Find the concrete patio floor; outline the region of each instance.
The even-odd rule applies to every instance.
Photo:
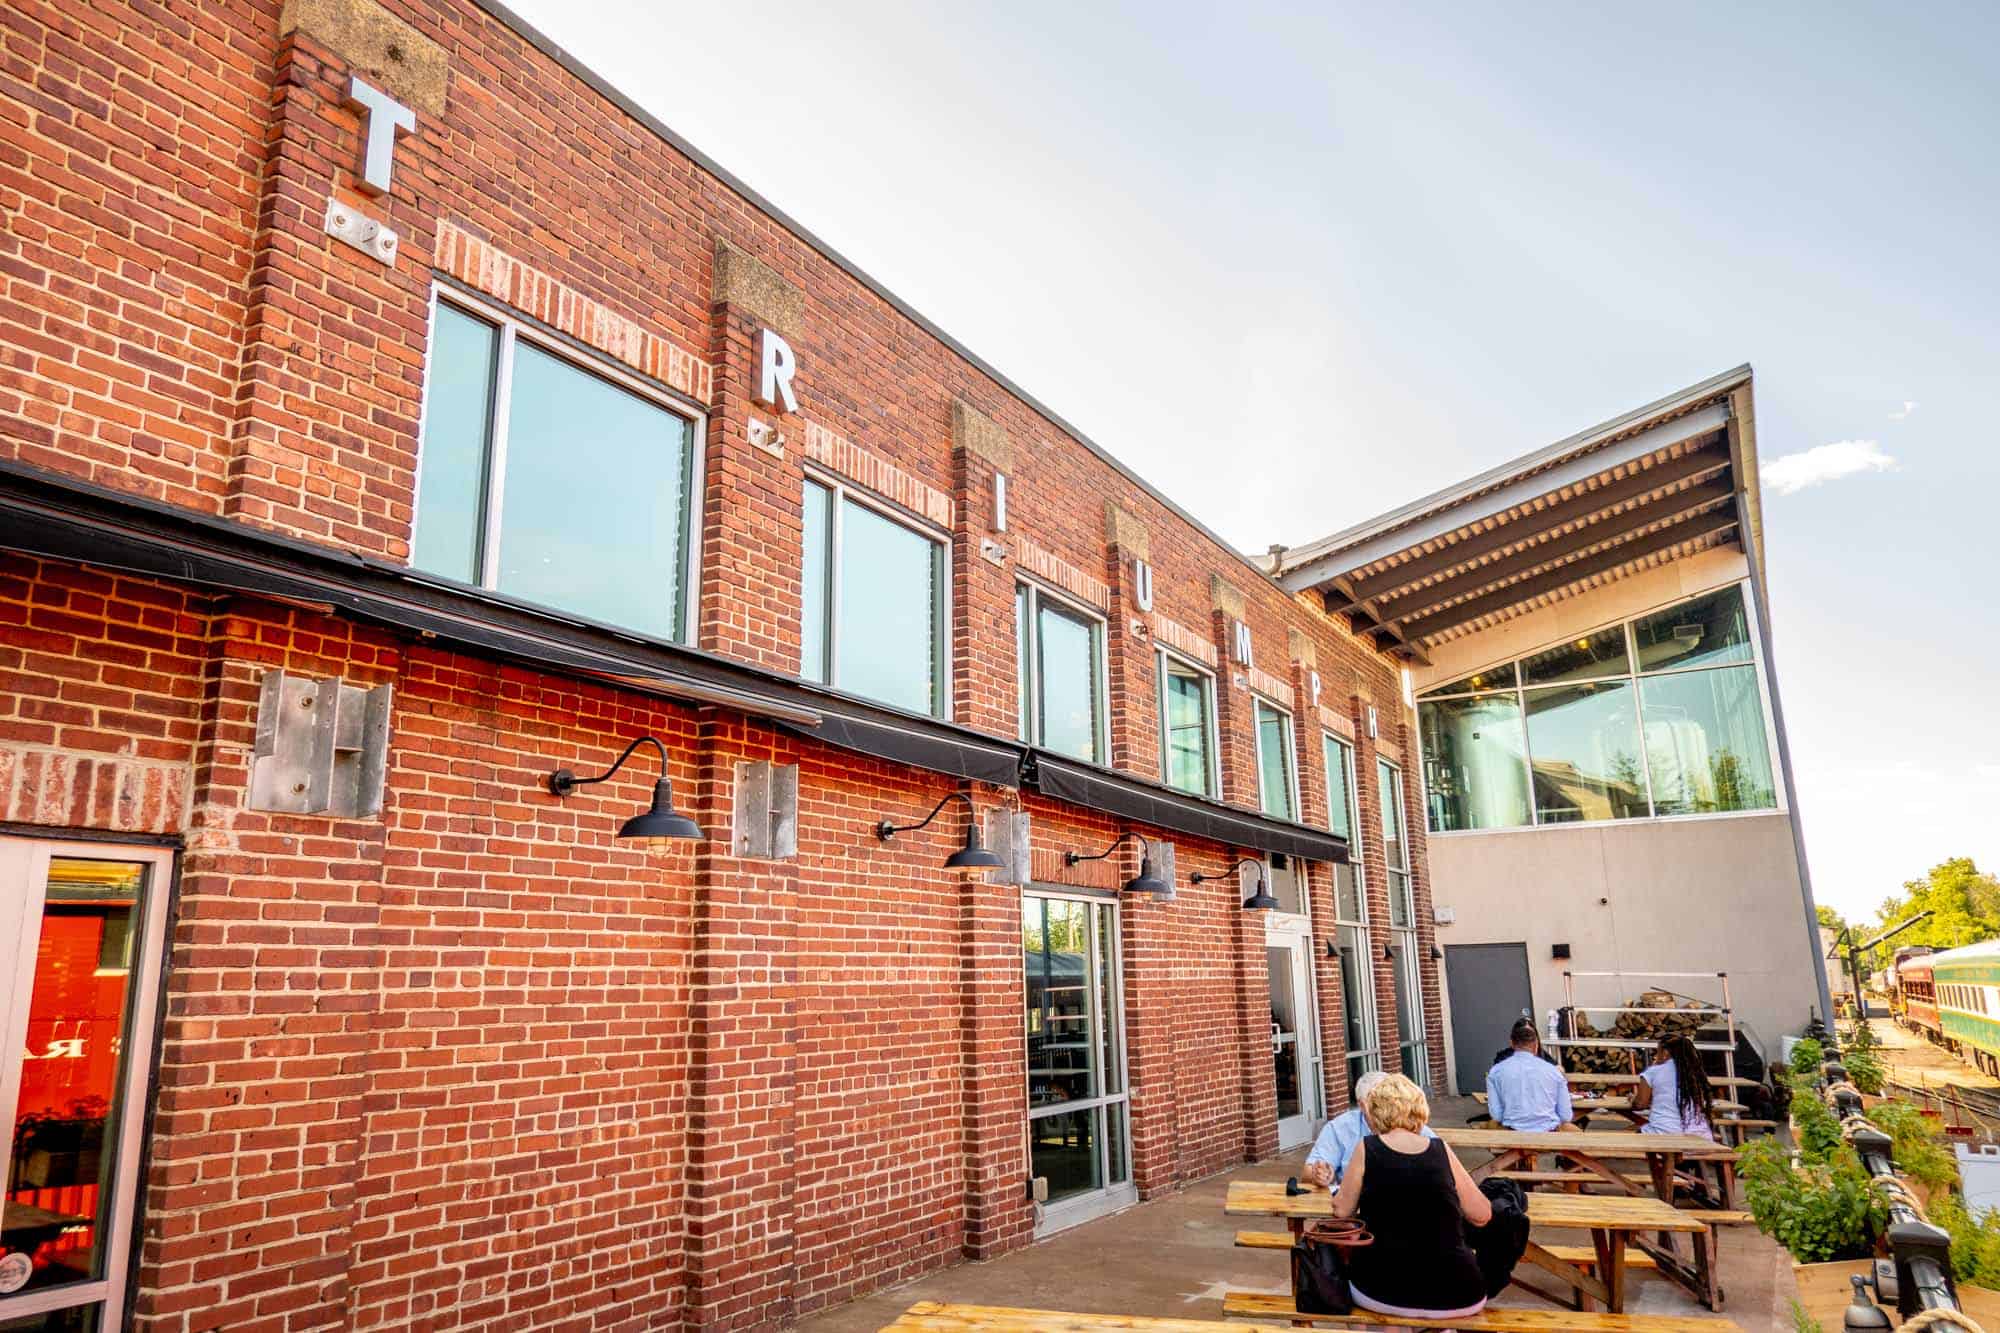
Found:
[[[1230,1180],[1281,1180],[1298,1172],[1304,1148],[1193,1183],[1175,1194],[1146,1202],[990,1262],[958,1265],[810,1317],[798,1323],[799,1333],[874,1333],[914,1302],[926,1300],[1078,1311],[1221,1320],[1225,1289],[1289,1292],[1288,1262],[1283,1252],[1234,1248],[1233,1237],[1238,1228],[1277,1229],[1281,1222],[1225,1217],[1222,1206]],[[1750,1333],[1792,1328],[1788,1306],[1795,1292],[1787,1255],[1752,1226],[1734,1226],[1722,1229],[1720,1281],[1725,1295],[1724,1314]],[[1650,1274],[1633,1272],[1627,1312],[1695,1315],[1706,1314],[1683,1290]],[[1435,1108],[1437,1124],[1461,1124],[1478,1107],[1468,1099],[1441,1099]],[[1558,1308],[1512,1287],[1494,1304],[1547,1309]],[[1538,1230],[1538,1238],[1588,1245],[1588,1235]]]

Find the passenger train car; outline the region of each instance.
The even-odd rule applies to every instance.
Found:
[[[1893,1010],[1897,1021],[1958,1053],[1984,1072],[2000,1077],[2000,939],[1924,956],[1898,957]]]

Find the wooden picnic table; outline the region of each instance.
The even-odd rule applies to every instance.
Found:
[[[1710,1310],[1720,1310],[1721,1293],[1715,1283],[1714,1234],[1698,1213],[1679,1209],[1649,1196],[1603,1196],[1536,1193],[1527,1196],[1530,1225],[1589,1231],[1596,1257],[1594,1273],[1557,1256],[1531,1238],[1523,1259],[1568,1284],[1582,1309],[1584,1300],[1600,1301],[1611,1313],[1622,1313],[1626,1294],[1625,1252],[1629,1244],[1654,1258],[1662,1274],[1686,1288]],[[1331,1217],[1331,1191],[1303,1186],[1304,1193],[1289,1195],[1283,1182],[1233,1181],[1228,1188],[1224,1211],[1235,1216],[1273,1216],[1285,1218],[1295,1235],[1309,1219]],[[1692,1236],[1695,1262],[1689,1266],[1664,1238],[1677,1232]],[[1661,1236],[1659,1245],[1646,1240],[1642,1232]]]
[[[1566,1072],[1564,1076],[1567,1082],[1573,1086],[1594,1087],[1621,1086],[1635,1084],[1640,1081],[1640,1075],[1629,1073],[1598,1073]],[[1709,1081],[1712,1087],[1727,1088],[1745,1088],[1762,1086],[1758,1081],[1739,1076],[1710,1076]]]
[[[1580,1124],[1586,1124],[1591,1114],[1606,1113],[1620,1116],[1635,1126],[1643,1124],[1646,1113],[1633,1108],[1633,1099],[1629,1095],[1615,1094],[1585,1094],[1571,1096],[1571,1106]],[[1745,1105],[1719,1097],[1710,1104],[1718,1127],[1748,1109]],[[1474,1091],[1472,1098],[1482,1106],[1487,1104],[1487,1093]]]
[[[1683,1159],[1725,1162],[1724,1187],[1732,1185],[1735,1150],[1704,1137],[1683,1135],[1583,1132],[1520,1132],[1506,1129],[1446,1128],[1435,1131],[1454,1150],[1476,1149],[1494,1154],[1490,1161],[1470,1171],[1475,1180],[1501,1170],[1532,1169],[1537,1156],[1557,1153],[1581,1167],[1580,1176],[1602,1180],[1628,1195],[1641,1195],[1644,1190],[1607,1162],[1642,1159],[1647,1163],[1655,1197],[1671,1205],[1674,1195],[1674,1174]]]
[[[1239,1323],[1186,1318],[1074,1312],[967,1305],[925,1301],[915,1303],[879,1333],[1293,1333],[1291,1296],[1233,1291],[1225,1301],[1225,1313],[1236,1314],[1233,1303],[1258,1307],[1254,1318],[1285,1322]],[[1578,1318],[1569,1312],[1491,1306],[1474,1317],[1451,1320],[1448,1327],[1496,1333],[1574,1333]],[[1645,1315],[1625,1316],[1594,1315],[1587,1327],[1607,1333],[1741,1333],[1735,1322],[1711,1317]],[[1437,1321],[1364,1313],[1356,1317],[1312,1317],[1310,1322],[1415,1329],[1433,1329]]]

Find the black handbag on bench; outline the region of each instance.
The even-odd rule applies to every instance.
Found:
[[[1330,1219],[1308,1223],[1291,1250],[1294,1307],[1301,1314],[1349,1315],[1354,1308],[1344,1260],[1346,1251],[1372,1243],[1372,1236],[1358,1219]]]

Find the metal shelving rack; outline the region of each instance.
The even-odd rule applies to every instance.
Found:
[[[1563,972],[1565,1007],[1573,1014],[1669,1013],[1718,1017],[1727,1033],[1727,1043],[1694,1041],[1696,1051],[1723,1052],[1726,1077],[1736,1077],[1734,1058],[1738,1042],[1727,972],[1648,972],[1630,973],[1611,971],[1571,972]],[[1659,981],[1712,981],[1720,984],[1721,1002],[1720,1007],[1598,1006],[1576,1004],[1574,980],[1579,979],[1611,979],[1618,983],[1620,995],[1629,994],[1628,980]],[[1571,1037],[1543,1043],[1559,1049],[1590,1047],[1615,1049],[1652,1050],[1657,1040],[1607,1037],[1577,1038]]]

